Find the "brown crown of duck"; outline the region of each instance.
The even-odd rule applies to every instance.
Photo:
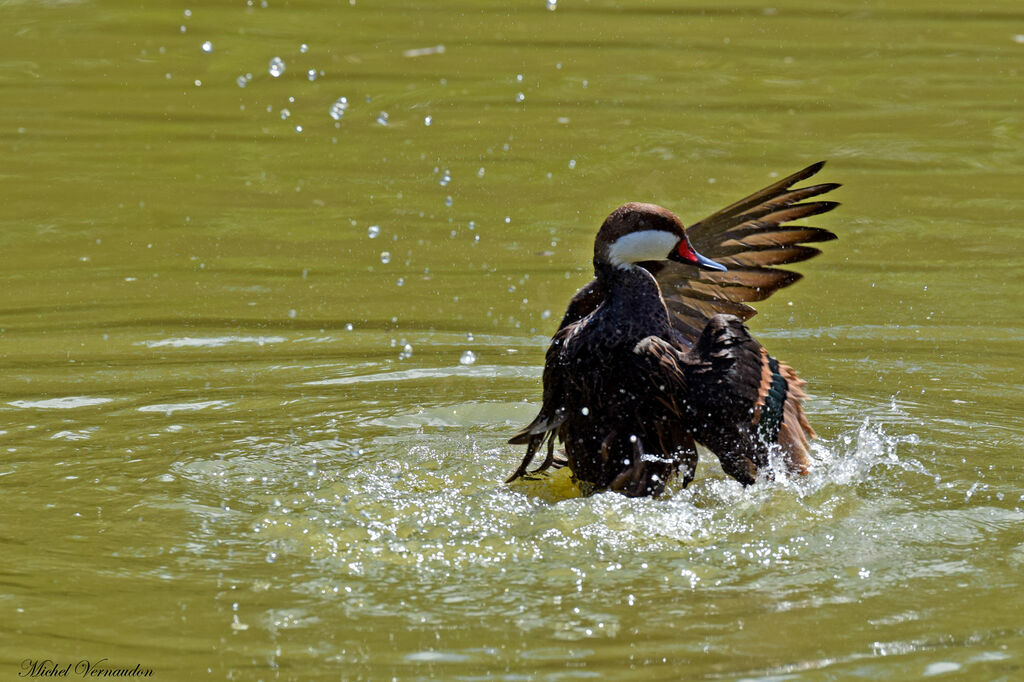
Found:
[[[652,204],[630,203],[618,208],[605,220],[594,241],[595,278],[574,296],[546,354],[542,407],[536,418],[509,441],[528,445],[525,457],[509,481],[567,464],[584,492],[611,489],[630,495],[659,495],[672,475],[681,474],[684,487],[693,479],[697,462],[696,441],[716,453],[725,471],[744,484],[753,483],[760,471],[772,476],[772,454],[790,471],[805,473],[810,465],[807,440],[816,436],[803,411],[804,384],[789,367],[776,361],[751,335],[743,323],[757,312],[749,305],[800,279],[800,274],[775,267],[805,260],[821,252],[805,244],[836,239],[830,230],[786,223],[832,210],[838,203],[806,200],[839,187],[829,182],[793,189],[793,185],[820,171],[823,161],[772,184],[686,228],[672,212]],[[528,474],[528,466],[545,441],[548,453],[540,466]],[[565,459],[553,455],[556,438],[565,445]]]

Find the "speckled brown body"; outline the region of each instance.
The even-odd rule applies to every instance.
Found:
[[[586,317],[586,321],[568,325],[553,339],[554,361],[563,368],[565,377],[560,386],[563,403],[571,407],[559,432],[571,470],[577,478],[595,489],[615,488],[634,495],[660,493],[668,479],[683,466],[688,481],[696,467],[696,452],[692,437],[679,417],[678,406],[673,406],[671,389],[658,374],[650,372],[650,357],[637,352],[637,344],[650,336],[669,341],[672,335],[669,317],[654,278],[643,268],[621,269],[609,268],[602,278],[607,287],[603,303]],[[643,468],[643,476],[620,478],[621,474]]]

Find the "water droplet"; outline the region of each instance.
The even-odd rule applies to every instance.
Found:
[[[576,160],[574,159],[570,159],[568,163],[568,167],[570,170],[575,169],[576,165]]]
[[[290,110],[286,108],[282,108],[280,112],[280,116],[282,119],[286,119],[290,117]]]
[[[448,185],[451,181],[451,176],[450,171],[446,169],[442,174],[439,184],[443,187]]]
[[[213,51],[213,46],[211,41],[206,41],[202,43],[201,47],[204,53],[209,53]]]
[[[369,239],[374,239],[378,237],[380,233],[380,229],[379,225],[372,225],[368,227],[367,231]]]
[[[406,343],[403,348],[403,352],[405,353],[406,357],[411,357],[413,353],[413,348],[410,344]]]
[[[268,70],[271,76],[276,78],[281,76],[284,72],[286,68],[285,63],[280,57],[276,56],[270,60]]]
[[[187,18],[192,16],[192,11],[189,9],[185,9],[183,14]]]
[[[424,125],[429,127],[432,123],[432,116],[428,115],[424,117]]]
[[[247,74],[243,75],[237,76],[236,83],[238,87],[243,88],[247,86],[251,79],[251,75]]]
[[[309,69],[307,72],[307,77],[309,81],[315,81],[318,75],[317,71],[314,69]]]
[[[307,44],[304,43],[300,45],[299,51],[304,54],[307,53],[309,48]]]
[[[524,77],[523,78],[523,74],[517,74],[515,78],[517,82],[522,82]]]
[[[453,200],[451,196],[450,195],[445,197],[445,203],[446,207],[451,207],[453,204]]]
[[[295,131],[298,133],[302,133],[303,131],[303,127],[300,125],[296,125],[295,127]]]
[[[330,117],[336,121],[339,121],[344,115],[348,107],[348,101],[346,97],[340,97],[330,106]]]
[[[380,257],[381,263],[386,264],[390,262],[391,258],[391,254],[387,251],[382,251]]]
[[[590,411],[588,407],[585,406],[581,408],[581,414],[585,416],[589,416]]]
[[[381,125],[384,126],[388,125],[389,117],[388,113],[381,111],[376,118],[376,122]]]
[[[348,331],[353,331],[354,328],[352,323],[347,323],[345,326],[345,330]]]
[[[510,216],[506,216],[504,219],[504,221],[506,224],[510,224],[511,222],[511,218]]]
[[[515,99],[516,102],[519,103],[523,102],[525,99],[525,94],[521,92],[520,92],[516,94]]]
[[[290,319],[295,319],[297,315],[297,311],[295,309],[291,309],[288,311],[288,315]]]
[[[478,169],[477,173],[477,177],[479,178],[483,178],[485,174],[485,169],[486,168],[482,167]]]
[[[476,356],[474,352],[470,350],[466,350],[461,354],[459,362],[463,365],[470,365],[474,364],[476,360]]]
[[[555,11],[557,8],[557,0],[546,0],[546,6],[547,10],[551,11]]]

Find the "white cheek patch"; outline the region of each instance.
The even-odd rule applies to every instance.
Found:
[[[678,236],[662,230],[645,230],[627,234],[614,241],[608,251],[610,263],[617,267],[628,267],[637,262],[652,260],[665,260],[670,252],[674,249],[679,240]]]

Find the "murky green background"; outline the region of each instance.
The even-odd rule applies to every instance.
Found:
[[[0,452],[0,677],[15,678],[26,658],[150,667],[156,679],[921,679],[1015,680],[1024,674],[1023,322],[1024,14],[1019,2],[732,2],[560,0],[426,2],[58,2],[0,1]],[[544,349],[569,297],[588,277],[593,234],[607,212],[625,200],[657,201],[691,221],[819,158],[844,207],[818,221],[841,236],[802,269],[808,278],[762,305],[752,331],[810,382],[810,418],[821,434],[813,475],[743,490],[706,457],[693,485],[654,502],[607,495],[575,499],[565,476],[512,488],[501,483],[522,456],[504,440],[536,410]],[[349,105],[335,122],[330,107],[343,96]]]

